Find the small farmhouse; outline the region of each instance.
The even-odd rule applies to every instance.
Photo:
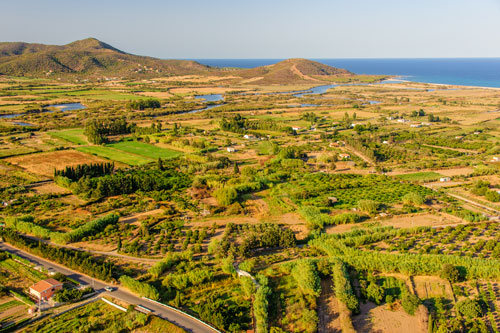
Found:
[[[57,291],[63,289],[63,283],[51,278],[44,280],[38,282],[32,286],[31,286],[29,290],[31,295],[35,296],[39,300],[47,300],[51,298]]]

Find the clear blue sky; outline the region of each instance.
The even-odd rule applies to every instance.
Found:
[[[285,58],[294,57],[317,58],[436,57],[500,57],[500,0],[252,0],[136,0],[17,0],[13,1],[3,0],[0,12],[0,41],[19,41],[61,44],[88,37],[95,37],[127,52],[164,58]]]

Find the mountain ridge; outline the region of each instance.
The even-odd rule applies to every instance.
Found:
[[[308,82],[320,82],[328,76],[340,76],[353,75],[349,71],[329,66],[318,62],[300,58],[295,58],[284,60],[272,65],[258,67],[250,69],[239,69],[215,68],[201,64],[192,60],[164,60],[146,56],[135,55],[125,52],[95,38],[87,38],[62,45],[49,45],[36,43],[14,42],[0,42],[0,75],[44,77],[51,76],[68,77],[79,76],[89,78],[115,77],[132,78],[142,77],[147,78],[178,75],[201,75],[206,74],[223,75],[236,75],[242,79],[241,83],[266,84],[276,84]]]

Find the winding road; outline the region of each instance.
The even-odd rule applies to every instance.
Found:
[[[64,274],[82,284],[91,286],[97,291],[106,294],[130,304],[140,305],[151,310],[153,314],[178,326],[189,332],[199,333],[209,333],[218,332],[217,330],[202,322],[185,314],[162,305],[156,302],[139,297],[131,293],[123,288],[114,286],[116,288],[111,292],[105,292],[103,288],[109,285],[109,284],[81,273],[77,272],[66,267],[24,251],[4,242],[0,242],[0,249],[28,260],[34,264],[53,269]]]

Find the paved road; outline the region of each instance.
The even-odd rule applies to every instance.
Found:
[[[154,315],[169,321],[189,332],[199,333],[212,333],[218,331],[204,324],[181,313],[139,297],[119,287],[112,292],[106,292],[113,297],[124,301],[130,304],[134,304],[143,306],[151,310]],[[0,249],[11,253],[28,260],[37,265],[40,265],[46,268],[52,268],[57,271],[62,273],[82,284],[86,284],[92,286],[96,291],[104,292],[103,288],[109,284],[72,270],[66,267],[47,260],[16,248],[3,242],[0,242]]]

